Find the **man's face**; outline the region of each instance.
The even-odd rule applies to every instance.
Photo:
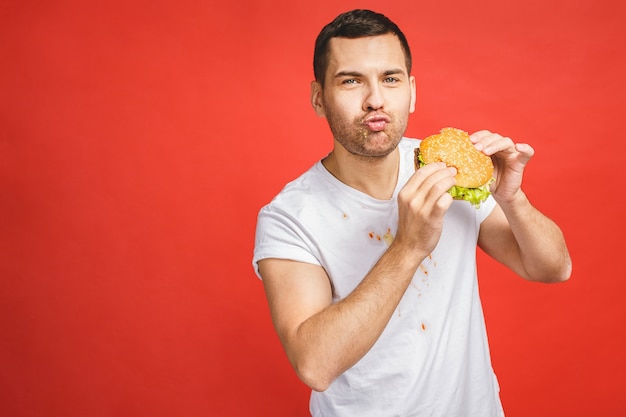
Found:
[[[386,156],[396,148],[407,127],[409,113],[414,112],[415,98],[415,80],[407,72],[404,54],[399,39],[391,34],[354,39],[342,38],[333,38],[330,42],[330,54],[324,87],[315,81],[312,86],[312,102],[318,114],[326,118],[336,141],[352,154],[364,157],[379,157]]]

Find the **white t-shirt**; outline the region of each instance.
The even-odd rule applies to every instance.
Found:
[[[372,348],[360,361],[334,381],[325,392],[311,392],[310,408],[312,416],[387,417],[393,416],[490,417],[503,416],[497,380],[492,369],[476,274],[476,246],[480,224],[494,208],[496,202],[491,197],[478,209],[465,201],[454,201],[446,215],[440,241],[435,249],[419,268],[383,333]],[[413,151],[420,144],[418,140],[404,138],[399,145],[401,156],[398,185],[391,200],[377,200],[340,182],[319,162],[297,179],[286,186],[259,214],[256,235],[253,264],[258,276],[257,260],[267,258],[281,258],[320,265],[325,269],[332,283],[334,302],[343,299],[354,289],[386,250],[397,230],[397,193],[414,172]]]

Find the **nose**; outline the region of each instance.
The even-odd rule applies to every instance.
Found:
[[[368,89],[363,103],[363,107],[365,111],[377,110],[382,108],[384,104],[384,100],[381,88],[378,84],[372,84]]]

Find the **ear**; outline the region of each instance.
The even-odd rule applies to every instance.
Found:
[[[325,111],[323,103],[322,96],[323,89],[320,83],[316,81],[311,81],[311,89],[310,97],[311,103],[317,115],[321,117],[325,117]]]
[[[410,76],[409,81],[410,79],[411,92],[410,109],[410,113],[412,113],[415,111],[416,99],[416,81],[414,76]]]

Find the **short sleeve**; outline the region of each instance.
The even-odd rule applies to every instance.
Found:
[[[272,258],[286,259],[296,261],[320,265],[320,262],[315,253],[313,242],[311,237],[301,223],[297,220],[296,216],[290,215],[274,207],[270,204],[262,209],[259,213],[257,221],[253,259],[253,267],[258,277],[261,278],[258,269],[258,261],[263,259]]]
[[[483,222],[491,213],[497,204],[494,198],[490,195],[480,206],[478,209],[477,219],[479,224]]]

